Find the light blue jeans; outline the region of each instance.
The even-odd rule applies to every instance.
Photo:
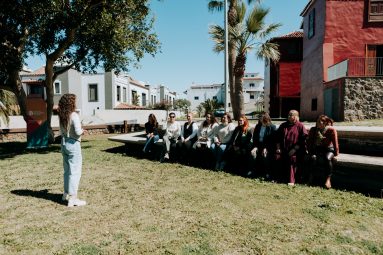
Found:
[[[143,150],[144,150],[145,153],[149,152],[149,150],[153,147],[151,146],[159,140],[159,135],[154,135],[153,137],[147,138],[145,145]]]
[[[75,139],[62,137],[61,150],[63,158],[64,176],[64,192],[72,196],[76,196],[77,194],[80,180],[82,171],[82,162],[81,143]]]
[[[223,169],[225,165],[225,159],[223,158],[225,150],[226,150],[226,144],[221,144],[218,146],[214,143],[212,143],[210,148],[212,151],[216,161],[216,169],[223,170]]]

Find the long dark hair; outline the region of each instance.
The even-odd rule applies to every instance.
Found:
[[[205,115],[205,119],[202,124],[202,128],[203,126],[204,128],[209,126],[211,123],[211,118],[212,114],[210,113],[206,113]],[[208,122],[206,119],[206,118],[209,114],[210,115],[209,120]]]
[[[322,120],[325,125],[325,127],[328,126],[333,126],[333,122],[334,122],[331,118],[327,116],[322,114],[323,115],[319,115],[316,122],[316,127],[319,125],[317,124],[319,120]]]
[[[68,131],[69,129],[69,121],[71,113],[75,111],[76,107],[76,95],[74,94],[64,94],[61,98],[58,105],[58,113],[60,124],[64,129]]]
[[[149,116],[149,123],[155,127],[158,128],[158,123],[156,118],[154,114],[151,113]]]

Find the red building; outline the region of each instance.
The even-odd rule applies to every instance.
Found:
[[[304,33],[303,38],[303,56],[301,78],[301,101],[300,105],[301,117],[306,120],[314,119],[320,114],[325,113],[339,120],[346,120],[370,118],[382,118],[383,98],[382,92],[373,93],[368,91],[382,91],[381,78],[383,71],[382,65],[383,53],[383,0],[310,0],[302,12]]]
[[[286,117],[290,109],[295,109],[299,111],[300,107],[300,93],[301,85],[300,87],[302,52],[302,44],[303,32],[297,31],[279,37],[275,37],[269,40],[270,42],[278,44],[278,48],[280,52],[280,60],[276,63],[270,62],[266,64],[265,71],[265,111],[269,112],[270,116],[273,118],[277,118]]]

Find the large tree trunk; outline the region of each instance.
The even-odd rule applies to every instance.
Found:
[[[243,79],[245,71],[246,58],[246,54],[244,53],[239,53],[236,58],[234,70],[235,79],[236,101],[235,110],[233,106],[233,109],[234,119],[238,120],[240,116],[244,114],[244,106],[243,85]]]
[[[229,84],[230,96],[231,106],[234,112],[234,107],[236,104],[236,98],[235,96],[236,92],[235,87],[234,70],[235,60],[236,50],[234,46],[234,44],[229,42],[229,50],[228,61],[229,61],[228,65],[229,71],[228,69],[229,75]]]
[[[230,96],[231,106],[234,113],[237,104],[236,92],[235,83],[234,70],[236,55],[235,43],[230,39],[230,35],[229,34],[228,47],[228,58],[229,64],[228,62],[229,84]],[[230,27],[235,27],[237,24],[237,11],[236,13],[237,0],[230,0],[229,4],[230,2],[228,13],[228,23]]]
[[[54,139],[54,135],[51,124],[51,120],[53,112],[53,107],[54,103],[53,100],[54,96],[53,85],[54,79],[53,81],[54,73],[54,61],[50,60],[48,57],[46,61],[45,72],[46,77],[45,82],[47,98],[46,100],[47,104],[47,120],[49,143],[53,143]]]
[[[6,86],[10,88],[10,89],[15,95],[18,101],[19,106],[21,115],[23,115],[24,120],[27,121],[27,117],[26,98],[26,94],[22,85],[22,83],[19,74],[19,70],[13,70],[9,72],[9,74]]]

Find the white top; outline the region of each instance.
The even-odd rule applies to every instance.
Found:
[[[66,129],[60,124],[60,131],[62,136],[65,137],[72,138],[76,140],[81,141],[81,135],[83,134],[83,130],[81,126],[81,122],[79,116],[76,112],[72,112],[70,116],[69,125],[69,134]]]
[[[215,144],[217,142],[224,143],[224,144],[229,142],[236,126],[233,123],[223,124],[222,123],[220,124],[214,128],[214,140]]]
[[[174,123],[170,122],[167,122],[167,125],[165,135],[171,138],[178,139],[178,138],[181,134],[182,130],[181,126],[179,122],[175,121]]]
[[[200,126],[198,130],[198,138],[202,138],[200,137],[212,139],[214,135],[214,128],[218,126],[218,123],[214,122],[216,123],[211,124],[206,127],[203,127],[203,122]]]

